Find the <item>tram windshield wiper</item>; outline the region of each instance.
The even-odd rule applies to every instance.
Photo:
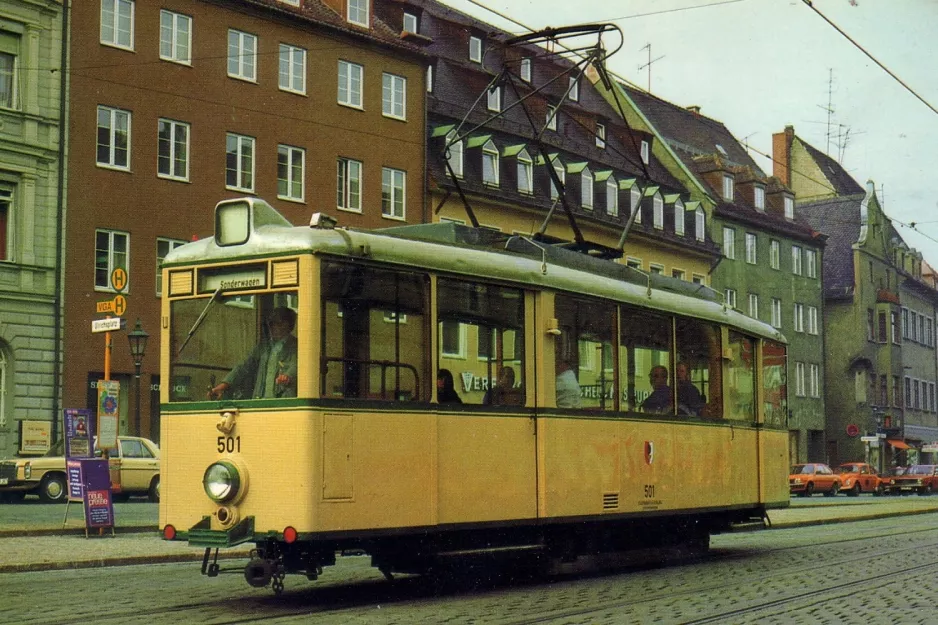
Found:
[[[210,307],[218,297],[221,291],[222,286],[219,286],[212,295],[201,313],[194,323],[183,343],[180,347],[177,353],[177,358],[179,357],[191,338],[204,320]]]

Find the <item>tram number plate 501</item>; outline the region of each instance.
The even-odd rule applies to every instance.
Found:
[[[218,436],[217,441],[217,451],[220,453],[229,453],[240,452],[240,436],[232,437]]]

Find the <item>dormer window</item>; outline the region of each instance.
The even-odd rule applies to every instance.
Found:
[[[765,211],[765,188],[757,184],[754,188],[754,204],[756,209],[760,211]]]
[[[786,219],[793,220],[794,218],[794,198],[789,196],[784,196],[784,215]]]
[[[569,99],[572,101],[578,101],[579,97],[579,88],[577,80],[575,77],[571,76],[569,79],[569,88],[568,86]]]
[[[469,60],[476,63],[482,63],[482,40],[478,37],[474,36],[470,36],[469,41]]]
[[[595,143],[598,148],[604,149],[606,144],[606,128],[603,124],[597,123],[596,128]]]
[[[674,203],[673,209],[674,211],[674,230],[676,235],[681,236],[685,235],[685,208],[682,200],[678,199]]]
[[[416,34],[418,33],[418,19],[417,15],[407,12],[403,12],[403,31]]]
[[[532,79],[532,62],[530,58],[522,58],[520,66],[520,76],[523,81],[531,83]]]
[[[526,149],[522,149],[516,156],[517,164],[517,184],[519,192],[528,195],[533,194],[533,162],[529,154]]]
[[[660,192],[653,195],[653,225],[655,229],[664,229],[664,203]]]
[[[557,108],[554,106],[549,104],[547,107],[547,121],[546,125],[547,129],[557,131]]]
[[[618,216],[618,192],[619,188],[618,183],[614,177],[610,176],[606,181],[605,189],[606,191],[606,213],[611,216]]]
[[[630,212],[635,214],[634,223],[642,224],[641,203],[642,192],[636,183],[631,187],[630,194]]]
[[[487,107],[489,111],[497,112],[501,111],[501,87],[495,86],[487,92]]]
[[[594,178],[588,167],[581,172],[581,208],[592,210],[594,198]]]
[[[705,241],[705,214],[703,208],[698,206],[695,212],[695,239],[700,242]]]
[[[562,186],[565,183],[565,168],[559,157],[552,159],[551,165]],[[550,183],[550,196],[552,200],[559,198],[559,193],[552,177]]]
[[[733,201],[734,195],[734,177],[729,174],[723,174],[723,198],[727,201]]]
[[[347,18],[350,23],[356,24],[365,27],[369,27],[370,23],[369,16],[369,4],[371,0],[348,0],[348,11]]]
[[[482,162],[483,184],[490,186],[499,186],[499,155],[498,150],[493,141],[489,140],[484,145],[482,151]]]
[[[640,153],[641,159],[644,164],[649,164],[649,159],[650,147],[648,141],[644,140],[641,143]]]
[[[446,158],[453,173],[458,178],[463,178],[463,141],[455,141],[458,135],[455,130],[451,130],[446,136],[445,142],[445,152],[444,157]]]

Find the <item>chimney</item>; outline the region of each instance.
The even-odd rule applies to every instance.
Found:
[[[688,111],[692,112],[695,116],[700,116],[701,107],[698,105],[691,105],[686,107]]]
[[[782,183],[792,189],[791,170],[791,147],[794,136],[794,131],[793,126],[787,125],[782,133],[774,133],[772,137],[772,143],[773,175],[780,179]]]

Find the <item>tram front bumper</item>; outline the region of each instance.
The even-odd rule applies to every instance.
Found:
[[[216,548],[226,548],[236,546],[243,543],[255,541],[254,526],[254,516],[248,516],[227,529],[212,529],[212,516],[205,516],[202,520],[188,530],[187,535],[189,546]]]

